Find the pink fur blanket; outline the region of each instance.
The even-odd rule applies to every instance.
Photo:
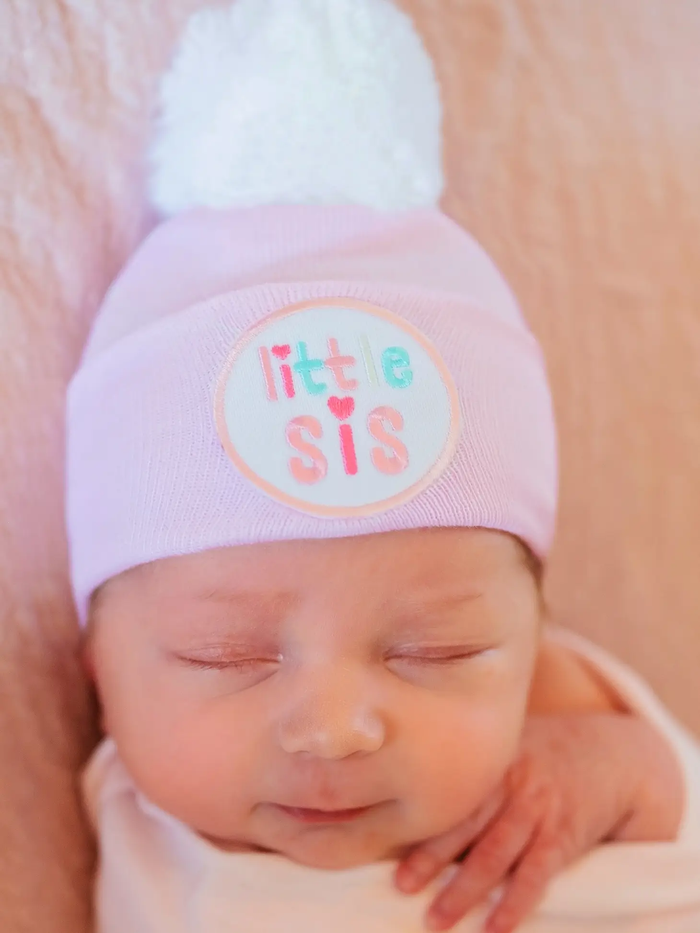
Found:
[[[561,432],[562,490],[560,532],[547,587],[554,616],[616,652],[646,676],[676,713],[700,730],[700,698],[696,668],[700,652],[700,428],[700,122],[697,115],[699,5],[617,0],[403,0],[433,53],[444,90],[449,189],[444,208],[481,240],[508,276],[547,352]],[[63,396],[97,305],[108,283],[150,223],[142,198],[141,158],[152,112],[155,82],[183,20],[203,0],[6,0],[0,7],[0,820],[0,929],[78,932],[84,920],[88,857],[68,844],[81,829],[77,807],[53,806],[44,791],[53,782],[65,802],[93,735],[88,697],[79,673],[76,630],[69,598],[62,516]]]

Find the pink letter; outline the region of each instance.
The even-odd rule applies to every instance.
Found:
[[[346,379],[344,372],[344,368],[356,365],[356,358],[352,356],[341,356],[337,339],[329,337],[328,342],[329,351],[331,355],[325,361],[325,366],[332,370],[338,388],[344,391],[351,391],[357,388],[358,383],[356,379]]]
[[[303,438],[303,432],[307,431],[313,438],[320,439],[323,434],[321,424],[317,419],[310,416],[299,416],[289,422],[286,429],[286,438],[291,447],[310,458],[312,465],[308,466],[299,457],[292,457],[289,461],[289,469],[293,476],[298,482],[306,484],[313,484],[324,478],[327,472],[327,460],[319,449]]]
[[[386,406],[380,406],[371,411],[368,417],[368,427],[370,435],[393,452],[391,457],[380,447],[374,447],[371,451],[371,459],[374,465],[380,472],[391,475],[395,475],[403,471],[409,465],[409,457],[407,449],[403,443],[384,428],[387,421],[394,431],[402,430],[404,423],[401,414],[393,408]]]
[[[266,385],[267,396],[270,401],[276,401],[278,397],[277,394],[271,362],[270,355],[266,347],[262,345],[259,349],[259,357],[263,371]]]
[[[341,452],[343,460],[346,475],[356,475],[358,471],[356,453],[352,428],[350,424],[340,424],[339,431],[341,446]]]
[[[288,364],[282,364],[280,368],[282,376],[285,393],[288,398],[294,398],[295,394],[292,370]]]

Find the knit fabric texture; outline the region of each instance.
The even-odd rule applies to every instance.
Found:
[[[245,209],[189,211],[163,223],[146,240],[109,291],[68,394],[67,515],[73,587],[80,617],[84,622],[91,593],[107,579],[131,567],[165,557],[263,541],[337,537],[427,527],[485,527],[515,534],[543,558],[552,544],[557,494],[556,444],[551,401],[541,353],[499,271],[472,238],[437,209],[382,212],[363,207],[271,206]],[[365,303],[394,315],[422,334],[440,356],[455,385],[460,419],[453,452],[435,479],[396,506],[350,517],[320,516],[279,501],[242,474],[225,449],[215,418],[215,397],[228,356],[243,335],[286,307],[326,299]]]

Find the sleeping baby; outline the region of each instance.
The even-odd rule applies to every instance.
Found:
[[[633,672],[599,648],[546,622],[541,582],[554,531],[557,488],[555,429],[543,359],[506,283],[480,246],[436,207],[442,188],[439,97],[432,67],[408,18],[386,0],[240,0],[193,16],[162,87],[159,132],[152,151],[152,201],[165,218],[140,247],[105,298],[68,397],[67,511],[73,588],[85,636],[85,661],[99,694],[106,736],[84,775],[85,798],[101,851],[95,899],[98,933],[415,933],[425,930],[555,933],[602,931],[696,933],[700,926],[700,748]]]

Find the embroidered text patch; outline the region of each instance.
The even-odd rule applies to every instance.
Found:
[[[215,403],[217,428],[225,450],[240,472],[267,494],[293,508],[324,517],[363,516],[392,508],[411,499],[440,475],[453,456],[459,431],[459,401],[452,377],[434,346],[414,327],[383,308],[348,299],[320,299],[285,308],[269,316],[244,335],[232,350],[218,383]]]

